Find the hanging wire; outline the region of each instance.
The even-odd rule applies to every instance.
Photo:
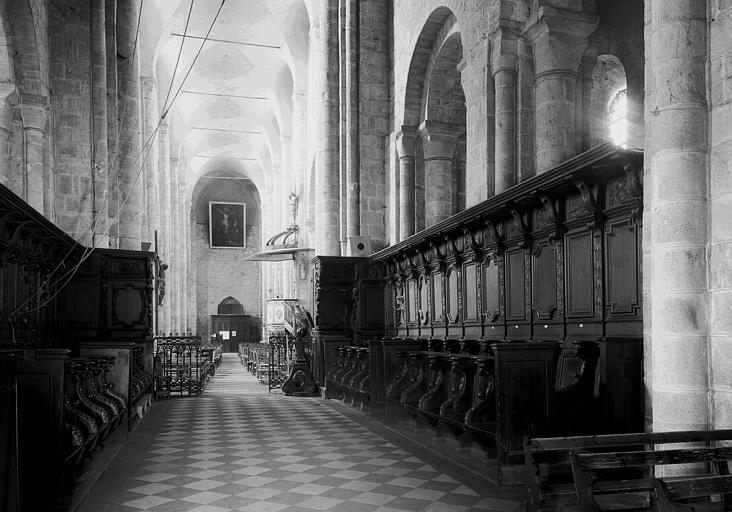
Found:
[[[112,226],[118,219],[142,173],[145,164],[152,148],[152,144],[165,118],[179,96],[185,83],[188,78],[204,47],[226,1],[222,1],[196,54],[170,103],[161,116],[155,128],[130,166],[135,164],[145,152],[145,156],[133,182],[123,200],[118,206],[116,214],[108,223],[102,235],[106,235]],[[52,301],[71,281],[81,266],[91,255],[102,237],[90,247],[86,247],[79,261],[53,284],[47,283],[48,291],[55,286],[56,290],[52,295],[36,307],[22,311],[26,314],[31,313],[44,307]],[[42,286],[26,299],[26,301],[14,309],[9,315],[10,319],[20,311],[42,291]],[[143,0],[142,0],[138,20],[132,60],[136,54]],[[119,147],[120,128],[118,125],[115,147],[115,151],[112,162],[116,159],[117,152]],[[73,251],[78,243],[77,241],[53,272],[54,274]],[[175,74],[174,70],[169,90],[172,90]],[[94,227],[99,217],[99,212],[93,223]],[[193,6],[192,0],[189,10],[189,17]],[[123,115],[126,104],[126,100],[123,104]],[[186,31],[188,26],[189,19],[188,17],[186,24]]]

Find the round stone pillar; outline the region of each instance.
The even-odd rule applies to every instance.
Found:
[[[171,287],[170,303],[171,319],[170,328],[172,332],[181,332],[181,323],[179,307],[182,294],[181,280],[182,276],[183,255],[181,245],[181,234],[179,218],[181,214],[179,207],[178,195],[179,177],[180,170],[178,158],[172,157],[170,163],[171,180],[170,184],[171,196],[170,205],[171,229],[172,238],[170,267]]]
[[[169,215],[170,209],[171,194],[170,151],[170,145],[167,121],[163,121],[160,126],[159,133],[160,159],[159,158],[160,178],[160,187],[161,217],[161,232],[159,238],[159,251],[162,261],[170,266],[171,264],[171,216]],[[159,316],[160,326],[159,332],[166,333],[170,331],[170,310],[171,290],[170,286],[171,272],[168,272],[166,287],[168,291],[164,300],[164,305]]]
[[[91,19],[90,23],[92,40],[91,49],[92,82],[91,86],[92,98],[92,135],[93,139],[92,154],[93,192],[94,204],[93,208],[94,230],[91,235],[91,243],[98,247],[109,247],[109,234],[107,228],[109,220],[109,204],[107,194],[109,184],[108,151],[108,116],[107,101],[107,56],[106,33],[106,3],[103,1],[91,2]]]
[[[708,296],[714,303],[714,294],[707,294],[708,222],[707,174],[708,118],[706,72],[707,34],[706,3],[695,0],[652,0],[646,4],[646,42],[646,72],[648,93],[645,106],[648,131],[645,142],[646,154],[644,225],[643,245],[646,249],[644,269],[645,292],[644,309],[644,328],[647,341],[645,350],[646,366],[651,375],[651,418],[654,431],[703,429],[710,427],[709,388],[710,370],[708,324],[710,306]],[[728,315],[729,305],[725,303],[720,310]]]
[[[48,106],[45,100],[40,97],[38,101],[24,100],[20,106],[23,123],[25,142],[25,187],[24,200],[42,214],[44,214],[44,176],[46,172],[44,164],[45,142],[45,133],[48,116]]]
[[[15,89],[14,83],[13,84],[0,85],[0,183],[7,186],[11,178],[9,161],[10,151],[9,141],[12,130],[11,122],[12,116],[12,110],[11,97],[15,97],[14,93]]]
[[[536,23],[529,28],[527,32],[533,43],[535,78],[536,174],[542,174],[575,155],[577,151],[576,128],[576,90],[577,72],[580,60],[588,44],[588,37],[597,27],[597,19],[595,15],[543,6],[538,9]]]
[[[157,100],[157,89],[155,79],[148,77],[141,78],[143,105],[143,143],[145,144],[141,160],[144,160],[145,186],[147,209],[147,237],[145,241],[154,244],[156,230],[160,239],[160,209],[159,188],[160,184],[159,165],[159,133],[155,133],[159,119]]]
[[[315,229],[316,233],[315,250],[316,255],[336,256],[340,255],[340,200],[339,149],[339,47],[338,0],[321,0],[319,49],[321,93],[320,126],[320,145],[318,149],[315,182]]]
[[[359,87],[359,62],[360,58],[359,47],[359,0],[346,0],[345,11],[346,16],[345,25],[345,46],[347,65],[345,72],[345,85],[347,98],[346,111],[346,129],[345,138],[346,160],[346,220],[348,237],[361,235],[360,216],[360,140],[359,111],[360,106]]]
[[[396,141],[396,145],[399,161],[399,240],[403,240],[415,233],[415,141],[417,134],[417,128],[413,126],[402,126],[402,130],[397,134]]]
[[[178,314],[180,321],[180,327],[182,332],[189,332],[189,328],[187,315],[188,309],[188,281],[189,259],[189,220],[190,212],[187,208],[185,190],[186,192],[185,167],[184,167],[178,178],[178,191],[177,198],[179,215],[177,221],[179,225],[180,240],[181,270],[181,277],[179,282],[180,288],[180,300],[178,304],[179,308]]]
[[[293,109],[292,146],[292,177],[291,190],[301,195],[305,187],[303,181],[307,175],[307,170],[306,166],[307,158],[307,149],[306,145],[307,131],[307,90],[295,89],[292,97]]]
[[[142,160],[138,157],[142,149],[141,136],[139,66],[139,60],[134,50],[140,0],[131,0],[117,3],[117,22],[116,26],[117,46],[117,81],[119,132],[119,141],[117,149],[118,189],[118,206],[120,210],[118,219],[119,249],[140,250],[142,228],[143,180],[138,177]]]
[[[497,195],[515,184],[515,114],[515,83],[516,73],[514,69],[505,67],[499,69],[494,73],[495,93],[495,170],[496,174],[495,183],[495,191]]]
[[[425,229],[452,215],[454,202],[452,182],[454,154],[457,140],[462,131],[461,127],[448,124],[429,121],[424,121],[420,127],[419,131],[423,141],[425,184]]]

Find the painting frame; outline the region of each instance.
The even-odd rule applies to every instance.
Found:
[[[213,249],[242,249],[246,248],[246,207],[245,203],[239,202],[215,201],[209,201],[209,247]]]

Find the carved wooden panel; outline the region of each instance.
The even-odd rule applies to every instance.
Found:
[[[146,309],[145,288],[128,283],[111,283],[110,286],[110,327],[121,327],[127,329],[146,325]]]
[[[592,233],[586,230],[577,233],[569,234],[565,237],[566,259],[566,303],[567,309],[566,314],[567,318],[593,317],[595,313],[594,308],[593,241]]]
[[[469,263],[463,266],[464,313],[464,320],[467,322],[475,322],[479,320],[477,286],[478,282],[477,267],[476,263]]]
[[[532,256],[532,271],[533,269],[532,282],[533,286],[532,293],[532,297],[533,311],[536,318],[540,320],[551,320],[557,308],[557,288],[555,262],[555,252],[553,247],[548,241],[544,240],[536,243]]]
[[[384,312],[383,307],[383,291],[381,287],[370,283],[363,287],[363,299],[361,302],[363,310],[362,320],[364,328],[373,329],[378,329],[382,327],[383,317]]]
[[[495,363],[498,388],[498,443],[502,462],[523,462],[523,436],[528,433],[535,437],[539,437],[547,430],[551,405],[551,396],[554,385],[556,362],[556,344],[551,342],[531,343],[500,343],[493,345],[496,357]],[[515,454],[516,461],[509,461],[510,453]]]
[[[498,320],[500,316],[500,305],[503,294],[501,288],[498,261],[494,258],[489,258],[483,266],[483,277],[482,281],[483,287],[483,313],[485,321],[490,322],[494,322]]]
[[[605,265],[606,271],[606,306],[608,315],[636,315],[640,313],[639,266],[639,231],[632,222],[625,220],[608,225],[605,235],[606,257]]]
[[[407,301],[408,305],[407,310],[407,319],[409,325],[416,325],[418,322],[417,306],[418,298],[417,287],[417,283],[415,279],[409,279],[407,282]]]
[[[457,323],[459,320],[459,291],[458,289],[459,273],[455,267],[451,267],[446,274],[447,290],[447,303],[448,321],[451,323]]]
[[[392,285],[387,285],[384,290],[385,310],[385,324],[387,329],[391,329],[395,327],[395,288],[392,283]]]
[[[443,275],[440,273],[433,273],[432,278],[433,299],[432,303],[433,307],[432,309],[434,322],[439,324],[444,323],[445,319],[443,296]]]
[[[429,301],[430,291],[430,283],[426,275],[421,275],[419,279],[419,296],[420,300],[419,309],[420,325],[428,325],[431,320],[430,315]]]
[[[405,286],[402,281],[396,281],[394,287],[394,295],[395,307],[396,323],[397,327],[406,326],[406,299]]]
[[[512,250],[505,253],[506,275],[506,317],[508,321],[525,320],[525,284],[526,272],[524,250]]]
[[[99,285],[97,279],[93,277],[77,278],[64,288],[63,295],[64,299],[59,305],[59,311],[60,321],[64,327],[75,329],[95,329],[99,327]]]

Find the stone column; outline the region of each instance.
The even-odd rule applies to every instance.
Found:
[[[417,128],[413,126],[402,126],[401,130],[396,137],[396,146],[399,157],[399,240],[403,240],[415,233],[415,140],[417,136]]]
[[[179,282],[180,288],[179,315],[182,332],[189,332],[187,315],[188,309],[188,270],[189,258],[188,249],[189,225],[188,218],[191,212],[186,209],[186,184],[185,175],[186,169],[184,168],[178,177],[178,193],[177,197],[178,207],[178,218],[180,238],[181,270],[181,277]]]
[[[425,228],[429,227],[448,217],[452,214],[454,200],[452,190],[453,159],[457,140],[461,132],[461,127],[445,123],[441,123],[428,120],[422,123],[419,130],[423,142],[425,182]]]
[[[118,132],[117,91],[117,29],[116,0],[105,0],[105,32],[107,104],[107,110],[109,114],[107,117],[107,126],[108,142],[107,146],[108,156],[107,168],[109,173],[116,169],[116,140]],[[115,214],[110,211],[112,217]]]
[[[710,309],[728,316],[729,305],[725,296],[707,298],[707,241],[708,234],[707,175],[708,117],[706,73],[707,33],[706,3],[693,0],[652,0],[646,3],[646,71],[648,94],[645,114],[648,125],[645,181],[644,234],[645,261],[643,266],[645,287],[644,308],[644,328],[650,341],[645,350],[646,364],[651,370],[651,399],[652,425],[654,431],[706,429],[710,426],[708,323]],[[730,325],[728,319],[721,325]]]
[[[109,183],[108,150],[107,50],[106,39],[106,3],[102,1],[90,2],[91,21],[90,21],[92,38],[91,45],[91,58],[92,82],[91,86],[92,102],[92,157],[93,193],[94,200],[93,211],[94,230],[91,235],[93,246],[105,248],[109,245],[109,234],[106,229],[109,219],[109,205],[107,193]]]
[[[10,138],[12,130],[12,114],[13,108],[11,98],[15,98],[15,88],[14,84],[9,84],[0,85],[0,183],[7,186],[10,179],[10,164],[9,160],[10,154]]]
[[[508,28],[500,27],[492,36],[492,49],[491,68],[493,75],[495,98],[495,132],[495,193],[498,194],[516,184],[516,85],[517,69],[518,39]]]
[[[187,226],[186,237],[188,250],[187,277],[187,300],[188,304],[187,319],[189,330],[195,334],[198,332],[197,319],[197,289],[196,285],[197,279],[196,265],[197,257],[195,241],[196,237],[195,228],[195,216],[192,207],[192,201],[186,201],[186,209],[189,213],[186,217]]]
[[[25,200],[40,213],[45,215],[44,206],[44,176],[50,172],[44,167],[45,134],[48,116],[48,106],[45,98],[40,97],[26,100],[26,94],[20,107],[25,139]]]
[[[466,174],[466,142],[465,137],[460,137],[457,142],[454,154],[452,174],[453,204],[452,214],[456,214],[466,208],[467,183]]]
[[[345,82],[347,102],[346,107],[346,132],[345,136],[346,154],[346,209],[347,237],[360,236],[360,143],[359,110],[360,106],[359,87],[359,0],[346,0],[346,11],[345,42],[347,65],[345,72]]]
[[[178,158],[172,157],[170,163],[171,180],[170,185],[171,195],[170,206],[171,230],[171,260],[170,264],[171,290],[170,300],[171,322],[171,332],[181,332],[181,328],[179,308],[182,293],[181,282],[183,259],[180,242],[181,237],[179,217],[181,214],[179,208],[178,195],[180,167]]]
[[[169,135],[167,121],[163,121],[160,126],[159,139],[160,156],[159,161],[160,174],[161,232],[159,238],[159,251],[162,261],[171,267],[171,218],[170,214],[171,190],[170,147]],[[166,333],[170,331],[170,310],[171,293],[170,282],[173,268],[168,269],[166,287],[166,296],[164,300],[164,305],[159,315],[161,331]]]
[[[143,105],[142,113],[143,117],[143,153],[141,159],[144,163],[146,201],[147,205],[147,240],[143,240],[154,244],[155,231],[160,232],[160,210],[159,187],[160,182],[159,167],[159,148],[158,141],[159,133],[155,133],[159,119],[157,100],[157,89],[155,79],[148,77],[141,78]]]
[[[720,2],[709,5],[709,53],[707,57],[711,127],[709,134],[710,200],[710,247],[708,252],[709,264],[709,293],[711,313],[709,367],[713,409],[711,413],[714,422],[710,427],[717,429],[732,428],[732,374],[730,370],[732,358],[732,315],[730,311],[732,303],[732,225],[729,221],[732,215],[732,129],[732,40],[729,36],[732,7],[729,3]],[[695,32],[701,31],[697,20],[694,26]],[[703,47],[702,41],[688,39]]]
[[[292,101],[293,105],[292,149],[292,178],[291,189],[287,192],[293,191],[298,194],[300,201],[300,209],[305,209],[304,195],[305,185],[304,180],[307,175],[307,171],[306,167],[307,157],[306,137],[307,129],[307,91],[300,89],[296,89],[293,93]]]
[[[340,203],[339,162],[339,77],[338,0],[323,0],[320,19],[320,33],[319,44],[321,93],[320,126],[320,145],[318,149],[315,185],[315,228],[316,232],[315,251],[316,255],[340,256],[340,224],[339,211]]]
[[[117,153],[117,165],[119,180],[118,200],[121,207],[118,220],[119,244],[120,249],[140,250],[142,227],[141,223],[143,198],[142,181],[138,176],[141,162],[138,157],[142,149],[141,136],[139,73],[139,60],[134,51],[135,40],[140,0],[132,0],[117,3],[117,54],[122,57],[117,58],[118,86],[118,118],[120,123]]]
[[[533,42],[535,74],[536,174],[545,172],[568,159],[576,154],[576,124],[575,107],[577,71],[581,57],[587,47],[589,34],[593,32],[597,25],[597,16],[542,5],[538,10],[533,25],[526,31]]]

